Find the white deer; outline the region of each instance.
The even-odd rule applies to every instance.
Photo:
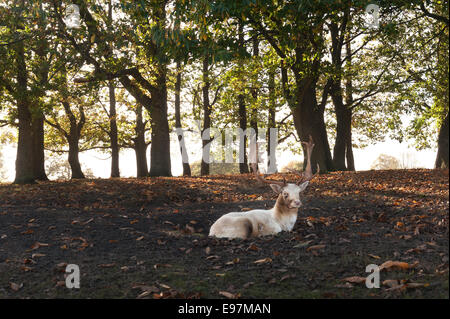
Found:
[[[296,183],[290,183],[267,180],[257,173],[257,164],[252,165],[254,171],[257,179],[262,182],[270,184],[271,189],[279,195],[275,205],[272,209],[266,210],[259,209],[243,212],[234,212],[228,213],[219,218],[211,227],[209,236],[229,238],[239,238],[246,239],[252,237],[264,236],[278,233],[282,231],[291,231],[293,228],[297,219],[298,210],[302,203],[300,199],[300,193],[304,191],[313,177],[317,175],[320,169],[318,164],[316,174],[312,175],[311,162],[311,155],[314,145],[311,135],[308,142],[301,142],[306,146],[307,156],[307,164],[304,172],[292,170],[301,176],[301,180]]]

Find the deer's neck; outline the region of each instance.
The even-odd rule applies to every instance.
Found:
[[[277,199],[276,203],[272,211],[273,217],[280,225],[284,230],[290,231],[293,227],[296,221],[298,212],[298,208],[289,208],[282,195],[280,194]]]

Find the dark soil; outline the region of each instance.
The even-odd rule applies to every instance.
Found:
[[[0,298],[7,298],[244,298],[449,298],[448,274],[449,240],[449,170],[400,170],[350,173],[336,173],[318,176],[304,193],[303,204],[294,230],[267,237],[248,240],[231,240],[208,238],[208,231],[213,222],[224,213],[272,206],[276,199],[268,186],[258,184],[251,175],[210,177],[89,180],[65,182],[45,182],[27,186],[0,185]],[[370,264],[381,265],[387,261],[407,262],[408,269],[391,267],[381,272],[381,288],[367,289],[364,283],[351,283],[343,279],[354,276],[367,277],[366,266]],[[81,289],[66,289],[64,278],[65,264],[76,264],[80,267]],[[398,285],[393,288],[388,285],[390,279],[397,279]]]

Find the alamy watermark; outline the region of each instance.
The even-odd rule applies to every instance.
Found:
[[[79,289],[80,287],[80,270],[78,265],[74,264],[68,264],[66,267],[65,271],[67,275],[66,274],[66,278],[65,283],[67,288],[72,289],[74,288]]]
[[[276,149],[278,142],[278,128],[258,128],[258,133],[252,127],[245,130],[239,128],[227,128],[222,130],[218,128],[207,128],[201,132],[201,137],[203,141],[207,141],[202,148],[202,160],[207,163],[244,163],[247,149],[244,142],[247,137],[249,148],[248,164],[260,163],[263,157],[263,153],[267,150],[267,143],[269,143],[269,148],[267,157],[269,165],[267,172],[268,174],[276,172]],[[186,144],[183,140],[184,136],[187,131],[177,127],[173,132],[181,139],[181,150],[183,163],[188,163]],[[220,150],[219,154],[223,155],[221,159],[216,159],[214,155],[210,151],[213,143],[215,143],[216,148]]]
[[[70,4],[66,7],[64,21],[66,25],[67,28],[72,29],[76,28],[80,28],[81,23],[79,6],[75,4]]]
[[[370,264],[366,266],[366,272],[371,274],[369,274],[366,278],[366,282],[365,280],[366,287],[370,289],[375,288],[380,288],[380,270],[378,265],[374,264]]]
[[[378,28],[379,26],[379,14],[380,8],[378,5],[374,4],[370,4],[365,8],[365,12],[371,16],[370,18],[371,18],[368,26],[370,27],[368,28]]]

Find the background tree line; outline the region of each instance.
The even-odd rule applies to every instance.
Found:
[[[17,144],[15,183],[28,183],[46,179],[44,150],[67,155],[72,178],[85,178],[79,159],[79,152],[95,149],[111,155],[111,177],[119,177],[119,150],[130,147],[136,152],[137,177],[171,175],[170,132],[178,128],[180,149],[185,148],[182,129],[196,130],[203,138],[209,128],[242,128],[275,127],[279,129],[279,143],[294,137],[293,149],[298,149],[310,134],[316,145],[312,156],[313,168],[318,163],[322,171],[355,170],[353,149],[389,136],[400,141],[413,138],[418,149],[437,146],[436,167],[448,167],[448,1],[379,1],[380,14],[379,27],[372,28],[365,9],[369,1],[302,0],[284,1],[261,0],[231,1],[182,0],[96,1],[92,0],[50,1],[4,0],[0,10],[0,125],[18,129],[17,138],[3,137]],[[66,7],[72,3],[78,6],[81,25],[77,28],[67,27]],[[187,154],[183,154],[183,176],[192,174]],[[238,168],[241,173],[249,172],[246,154]],[[210,174],[210,165],[204,160],[199,173]],[[406,117],[411,119],[411,125],[403,128],[402,121]],[[211,153],[205,138],[203,152]],[[236,143],[247,145],[247,137]],[[146,153],[150,146],[150,166]]]

